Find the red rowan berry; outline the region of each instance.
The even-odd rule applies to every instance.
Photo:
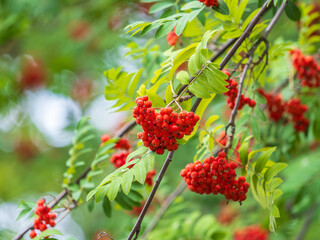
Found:
[[[37,235],[37,233],[33,230],[31,230],[29,234],[30,238],[35,238]]]

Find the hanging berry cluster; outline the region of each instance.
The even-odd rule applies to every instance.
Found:
[[[277,122],[281,120],[282,119],[285,112],[285,102],[283,102],[281,96],[278,94],[273,95],[272,93],[266,93],[263,89],[259,89],[258,91],[261,95],[265,97],[267,101],[267,106],[270,118],[274,121]]]
[[[45,200],[43,199],[41,199],[37,201],[37,206],[35,210],[35,214],[39,216],[34,220],[34,229],[37,229],[41,231],[41,232],[47,229],[47,225],[54,227],[56,224],[54,220],[56,218],[56,214],[52,212],[51,211],[50,207],[49,207],[45,205]],[[30,237],[33,238],[37,236],[37,234],[35,230],[32,230],[29,234]]]
[[[226,81],[230,84],[226,87],[230,90],[227,92],[223,94],[227,96],[228,96],[227,101],[228,104],[230,109],[234,109],[236,102],[236,101],[238,94],[238,83],[235,81],[231,79],[229,79]],[[246,104],[250,106],[249,107],[253,108],[256,106],[256,102],[253,100],[247,97],[244,97],[243,93],[242,95],[241,93],[239,105],[238,109],[241,110]],[[224,70],[223,72],[229,76],[230,78],[230,72]]]
[[[267,240],[268,238],[268,230],[267,232],[264,228],[263,230],[259,225],[251,225],[253,226],[248,226],[245,228],[237,230],[234,233],[234,240],[249,240],[247,239],[254,240]]]
[[[297,72],[297,76],[300,81],[302,86],[306,86],[310,88],[316,88],[320,86],[320,64],[319,66],[313,57],[314,56],[305,56],[300,50],[296,49],[290,51],[290,54],[292,58],[293,64],[293,66]]]
[[[130,143],[124,138],[122,138],[118,140],[114,147],[116,149],[126,149],[123,151],[114,153],[111,157],[110,160],[110,162],[116,169],[121,167],[126,164],[126,161],[127,157],[130,153],[128,150],[131,148]],[[150,170],[147,174],[145,182],[148,186],[152,186],[153,184],[153,177],[155,176],[156,172],[155,170]],[[106,135],[102,135],[101,139],[102,143],[100,144],[102,144],[110,139],[110,136]],[[133,167],[135,165],[133,164],[128,166],[129,169]],[[132,159],[128,161],[130,162]]]
[[[212,193],[216,195],[221,194],[225,196],[227,200],[240,201],[244,201],[246,198],[246,194],[250,185],[246,181],[246,177],[241,176],[236,180],[236,174],[235,170],[238,166],[238,164],[234,162],[229,163],[226,159],[226,155],[222,150],[216,159],[212,156],[204,160],[202,165],[201,161],[197,161],[194,163],[190,163],[186,165],[185,169],[182,169],[180,173],[187,185],[188,189],[194,192],[201,194],[208,194]]]
[[[281,96],[277,94],[278,95],[274,95],[270,93],[266,93],[263,89],[259,89],[258,91],[261,95],[265,97],[267,101],[269,114],[270,118],[276,122],[281,121],[279,120],[283,119],[285,113],[288,113],[289,117],[289,120],[294,124],[294,128],[298,131],[302,131],[302,132],[306,131],[307,128],[309,124],[309,120],[304,116],[304,114],[308,109],[307,105],[301,103],[299,99],[298,98],[294,99],[292,99],[287,102],[282,101]]]
[[[192,112],[181,111],[179,114],[173,111],[171,107],[161,108],[159,113],[155,112],[155,108],[152,108],[152,103],[148,100],[148,96],[143,96],[136,99],[137,106],[133,110],[133,116],[136,120],[137,124],[141,125],[144,131],[138,134],[138,138],[142,140],[144,144],[144,146],[149,147],[150,150],[154,151],[158,154],[163,154],[166,149],[169,151],[178,150],[178,145],[176,139],[182,139],[185,135],[189,135],[193,132],[194,127],[199,120],[199,116],[196,115]]]
[[[207,7],[217,7],[219,4],[218,0],[199,0],[199,1],[204,3]]]
[[[306,131],[307,128],[309,124],[309,120],[304,116],[304,114],[308,109],[307,105],[302,104],[298,98],[294,99],[292,99],[287,102],[287,111],[291,116],[291,121],[293,122],[294,126],[294,128],[298,131],[302,131],[302,132]]]

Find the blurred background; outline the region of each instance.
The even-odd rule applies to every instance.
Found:
[[[83,116],[90,116],[90,122],[97,130],[99,136],[106,133],[111,134],[123,126],[131,117],[131,113],[108,110],[114,103],[104,99],[105,83],[104,70],[122,65],[124,70],[131,72],[140,68],[142,63],[131,58],[122,57],[129,51],[125,46],[133,40],[123,29],[128,23],[140,20],[151,21],[156,17],[147,14],[152,4],[129,0],[94,0],[90,1],[76,0],[0,0],[0,225],[0,239],[10,239],[29,222],[24,217],[16,221],[20,211],[17,207],[21,200],[34,202],[44,196],[49,200],[62,190],[62,181],[69,149],[77,122]],[[122,210],[117,204],[111,220],[104,215],[102,207],[97,205],[91,214],[86,206],[82,206],[67,217],[56,227],[65,235],[57,239],[95,239],[100,231],[108,232],[118,240],[125,236],[130,230],[136,219],[136,213]],[[243,208],[235,204],[231,207],[220,205],[224,197],[197,196],[189,192],[176,200],[176,205],[184,201],[184,207],[215,215],[221,224],[229,224],[236,218],[235,226],[244,225],[239,215],[249,212],[244,219],[245,225],[259,223],[267,228],[268,222],[261,208],[251,196]],[[168,195],[181,180],[177,174],[190,160],[186,156],[193,156],[198,139],[190,140],[189,146],[175,155],[178,160],[171,165],[174,170],[164,179],[159,196],[150,212],[160,205],[164,197]],[[307,193],[308,199],[293,207],[296,215],[290,216],[284,213],[283,227],[273,239],[292,239],[287,236],[295,236],[303,222],[298,219],[313,203],[313,189],[304,189]],[[278,29],[271,34],[271,39],[280,38],[296,42],[299,32],[296,23],[290,22],[286,17],[282,17]],[[225,99],[217,99],[217,105],[207,113],[218,111],[225,120],[230,112],[222,110]],[[316,159],[319,155],[318,145],[311,140],[300,145],[300,149],[314,145],[312,159]],[[320,233],[315,223],[306,239],[317,239]],[[275,63],[277,70],[275,76],[288,72],[287,62],[280,67]],[[286,186],[289,192],[285,197],[289,199],[298,195],[290,184]],[[168,48],[166,40],[156,40],[160,47],[154,54]],[[296,164],[286,176],[291,177],[298,172],[300,165]],[[296,147],[296,142],[284,146],[287,153]],[[138,38],[134,40],[142,45],[147,42],[147,38]],[[320,186],[319,173],[313,172],[316,183]],[[163,60],[159,55],[151,58],[160,64]],[[296,155],[296,162],[300,163],[303,159],[301,155]],[[135,139],[136,132],[129,134],[128,139]],[[145,222],[150,221],[151,217],[147,215]],[[283,29],[293,28],[289,33]],[[279,153],[278,159],[285,157]],[[151,189],[145,189],[146,194]],[[257,1],[248,1],[253,4]],[[147,70],[152,73],[152,68]]]

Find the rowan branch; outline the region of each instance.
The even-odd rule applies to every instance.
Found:
[[[133,128],[136,124],[136,122],[134,121],[128,123],[123,127],[115,134],[115,138],[118,138],[123,136],[124,135]],[[66,189],[65,189],[60,193],[58,194],[56,198],[47,205],[51,208],[52,208],[59,204],[68,194],[68,190]],[[34,224],[30,223],[32,224],[27,225],[27,227],[15,236],[14,240],[18,240],[22,238],[28,231],[33,229]],[[75,181],[74,183],[78,185],[79,185],[80,181],[87,176],[87,174],[91,171],[91,167],[88,167]]]
[[[254,53],[260,44],[261,42],[265,42],[266,46],[266,50],[265,50],[262,55],[267,54],[266,51],[268,49],[267,38],[268,35],[281,15],[284,10],[285,6],[287,5],[287,1],[286,1],[281,4],[281,5],[277,12],[267,27],[264,33],[263,37],[260,38],[253,46],[249,51],[244,58],[248,57],[248,61],[245,66],[245,67],[240,79],[239,84],[238,94],[236,99],[236,103],[234,108],[231,114],[230,119],[227,126],[226,127],[225,133],[227,136],[227,132],[230,126],[231,128],[231,133],[229,136],[228,143],[225,149],[226,154],[230,148],[231,148],[235,133],[236,129],[235,128],[235,120],[237,115],[241,97],[243,86],[243,84],[246,74],[248,71],[253,60]],[[239,41],[241,38],[240,36]],[[251,25],[250,23],[249,26]]]

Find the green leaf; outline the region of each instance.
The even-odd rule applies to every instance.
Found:
[[[277,188],[278,189],[275,189],[272,196],[272,200],[274,200],[274,201],[280,197],[283,193],[281,190]]]
[[[254,111],[256,115],[260,120],[265,121],[267,120],[267,118],[264,113],[259,107],[255,107],[254,110]]]
[[[218,119],[219,119],[219,116],[217,115],[212,115],[214,116],[210,116],[206,122],[205,124],[205,128],[208,129],[211,124]]]
[[[176,79],[182,84],[187,85],[189,82],[189,74],[185,71],[181,70],[183,71],[179,71],[176,76]]]
[[[188,63],[188,69],[190,73],[193,77],[196,76],[198,71],[196,61],[196,56],[194,55],[192,55],[189,60]]]
[[[279,218],[280,217],[280,213],[278,208],[274,203],[271,207],[271,213],[274,217]]]
[[[149,13],[151,14],[165,9],[170,7],[174,5],[174,2],[170,2],[166,1],[164,2],[160,2],[155,4],[150,8]]]
[[[285,12],[289,19],[293,20],[294,21],[299,21],[301,17],[301,12],[300,10],[292,0],[288,0],[287,6],[285,8]]]
[[[256,140],[256,141],[260,141],[260,130],[257,119],[253,117],[252,117],[250,121],[250,127],[253,135]]]
[[[121,182],[122,191],[127,195],[130,191],[133,179],[133,171],[130,170],[128,171],[122,175]]]
[[[158,30],[156,31],[155,38],[158,39],[165,36],[170,32],[171,32],[176,24],[175,21],[172,21],[168,22],[160,26]]]
[[[187,16],[188,15],[186,15],[182,17],[176,22],[176,26],[175,31],[176,35],[180,36],[184,30],[186,26],[188,21]]]
[[[134,173],[135,178],[139,183],[143,184],[145,182],[146,176],[146,169],[142,161],[141,161],[135,165],[132,169]]]
[[[243,167],[246,167],[248,160],[248,152],[249,144],[250,143],[246,142],[243,144],[242,145],[239,150],[240,159]]]
[[[196,9],[203,7],[203,3],[197,1],[194,1],[190,2],[184,5],[183,6],[181,9],[183,11],[194,8],[198,8]]]
[[[275,177],[277,178],[272,178],[272,180],[270,181],[268,190],[272,193],[283,181],[281,178]]]
[[[108,191],[107,194],[108,197],[111,202],[115,199],[119,191],[120,186],[121,182],[121,180],[120,179],[116,179],[112,181],[109,186],[110,186]]]
[[[148,148],[143,146],[141,146],[141,147],[134,151],[129,154],[126,159],[126,163],[130,162],[128,161],[139,155],[141,155],[145,154],[148,150]]]
[[[90,191],[87,195],[86,200],[87,202],[94,196],[97,191],[97,189],[94,189]]]
[[[210,98],[211,95],[210,94],[205,87],[196,82],[195,82],[191,84],[188,89],[189,90],[197,97],[200,98]]]
[[[216,7],[212,7],[213,10],[221,14],[225,15],[229,15],[229,9],[227,5],[224,0],[219,0],[219,5]]]
[[[255,167],[255,172],[256,172],[260,173],[263,169],[265,166],[271,155],[276,149],[276,147],[273,147],[268,150],[262,153],[257,160]]]
[[[63,235],[59,230],[55,229],[46,229],[46,230],[37,235],[34,239],[33,237],[33,240],[40,240],[48,236],[57,235]]]
[[[96,193],[95,194],[95,199],[96,203],[100,202],[103,198],[105,198],[107,192],[109,188],[109,185],[106,185],[102,186],[98,188],[97,189]]]
[[[110,218],[111,216],[112,211],[111,204],[111,203],[107,197],[106,196],[103,200],[103,204],[102,207],[103,205],[103,210],[106,216]]]
[[[265,181],[267,182],[273,178],[275,176],[282,170],[288,166],[286,163],[276,163],[266,171],[264,177],[265,177]]]

